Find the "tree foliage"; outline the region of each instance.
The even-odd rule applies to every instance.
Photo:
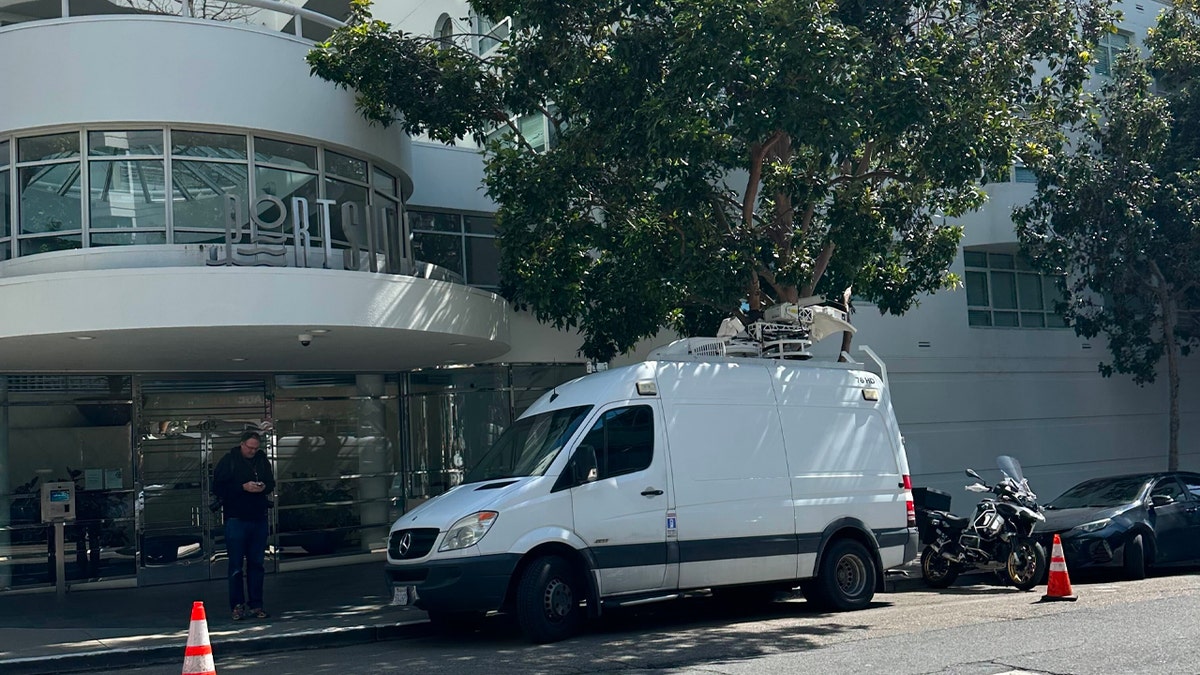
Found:
[[[1178,462],[1178,356],[1186,355],[1200,337],[1196,313],[1200,308],[1200,115],[1197,95],[1200,84],[1200,30],[1194,0],[1189,0],[1166,11],[1146,40],[1151,56],[1143,59],[1135,48],[1118,57],[1113,77],[1099,89],[1095,111],[1077,131],[1070,145],[1040,157],[1033,166],[1039,177],[1036,199],[1015,211],[1021,243],[1041,267],[1063,277],[1067,299],[1062,310],[1079,335],[1089,337],[1107,336],[1111,361],[1100,365],[1102,374],[1125,373],[1141,384],[1153,382],[1164,354],[1168,359],[1170,402],[1170,443],[1168,465],[1173,470]]]
[[[475,13],[513,19],[510,37],[486,59],[373,21],[366,4],[356,4],[351,24],[309,54],[314,74],[356,91],[365,116],[447,142],[509,126],[504,138],[489,145],[485,183],[498,208],[504,293],[545,322],[582,330],[586,355],[606,360],[666,326],[711,334],[719,317],[818,294],[841,299],[850,292],[893,314],[904,313],[924,294],[958,283],[948,271],[963,231],[951,221],[984,203],[979,179],[1008,167],[1025,148],[1042,147],[1061,125],[1081,112],[1080,88],[1087,74],[1087,46],[1109,19],[1099,0],[582,0],[471,0]],[[535,150],[511,120],[524,114],[548,117],[554,142],[547,151]]]

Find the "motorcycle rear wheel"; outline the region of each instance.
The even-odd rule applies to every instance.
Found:
[[[1015,587],[1023,591],[1028,591],[1040,582],[1046,569],[1047,560],[1044,548],[1040,543],[1031,539],[1022,539],[1014,543],[1012,550],[1009,554],[1006,567],[1009,578]]]
[[[945,588],[953,584],[959,575],[959,570],[957,565],[943,556],[932,548],[927,546],[924,550],[921,557],[921,566],[922,576],[926,584],[933,588]]]

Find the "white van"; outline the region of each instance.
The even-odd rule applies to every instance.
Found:
[[[512,425],[458,486],[401,517],[390,531],[386,571],[395,604],[423,608],[435,623],[453,625],[491,610],[512,611],[529,639],[544,642],[565,638],[578,628],[585,615],[598,615],[602,608],[671,599],[686,591],[702,589],[754,597],[799,586],[808,600],[833,611],[864,608],[883,584],[884,571],[916,557],[917,539],[908,464],[884,378],[851,365],[748,358],[692,357],[651,361],[589,375],[560,386],[538,400]]]

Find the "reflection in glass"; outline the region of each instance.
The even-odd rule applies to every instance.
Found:
[[[450,232],[457,233],[461,232],[460,216],[456,214],[408,210],[408,214],[411,230],[416,231],[425,230],[439,232]]]
[[[156,155],[160,157],[163,153],[163,132],[159,130],[141,130],[137,131],[94,131],[88,133],[89,155],[95,156]]]
[[[10,143],[7,141],[0,141],[0,168],[2,168],[9,165],[10,161]]]
[[[373,187],[378,191],[393,197],[397,196],[396,185],[396,179],[390,174],[376,167],[373,172]]]
[[[75,132],[18,139],[18,162],[26,162],[63,159],[79,156],[79,134]]]
[[[246,165],[187,161],[174,161],[172,170],[174,182],[173,198],[174,224],[176,229],[225,229],[225,193],[241,196],[243,212],[247,213],[248,186],[247,175],[248,171]],[[243,214],[242,225],[248,219]]]
[[[340,243],[348,247],[348,241],[345,233],[341,210],[343,204],[354,203],[358,205],[358,215],[360,225],[366,222],[368,203],[368,192],[367,188],[336,180],[326,179],[326,198],[335,201],[335,205],[331,207],[331,228],[332,238],[335,246]],[[358,236],[360,246],[366,247],[365,229]]]
[[[9,171],[0,171],[0,238],[6,237],[11,234],[11,199],[9,182],[10,178]]]
[[[20,241],[19,251],[21,256],[33,255],[63,250],[69,250],[82,248],[82,237],[79,233],[74,235],[42,237],[24,239]]]
[[[19,172],[20,190],[20,211],[21,233],[33,233],[77,231],[81,229],[80,167],[78,162],[21,168]]]
[[[260,137],[255,137],[255,162],[266,163],[316,171],[317,167],[316,147],[302,145]]]
[[[162,231],[138,231],[134,232],[107,232],[99,233],[93,232],[90,236],[91,247],[138,245],[157,245],[166,243],[166,234]]]
[[[246,142],[246,137],[240,135],[174,130],[171,132],[172,146],[172,154],[180,156],[221,159],[247,159]]]
[[[499,272],[500,252],[498,246],[498,240],[491,237],[466,237],[467,269],[466,280],[468,284],[497,287],[500,283]]]
[[[112,228],[165,229],[166,224],[165,187],[165,169],[162,160],[91,161],[89,166],[90,206],[90,224],[92,228]]]
[[[284,221],[280,227],[290,235],[292,224],[290,219],[285,217],[290,214],[292,198],[298,197],[307,199],[309,214],[310,232],[314,239],[320,237],[318,225],[318,177],[314,174],[259,167],[255,175],[258,194],[272,195],[279,198],[284,203],[286,211]],[[275,223],[280,217],[277,207],[267,201],[262,201],[257,204],[259,220],[266,223]]]
[[[365,161],[353,158],[331,151],[325,151],[325,167],[326,173],[361,182],[367,182],[367,165]]]
[[[469,233],[493,235],[496,233],[496,222],[494,217],[488,216],[476,216],[466,215],[464,218],[465,230]]]
[[[412,235],[413,255],[416,260],[440,266],[460,275],[463,273],[462,248],[462,240],[461,236],[435,234],[415,231]]]

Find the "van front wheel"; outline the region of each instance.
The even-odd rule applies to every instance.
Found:
[[[862,544],[850,539],[841,539],[831,544],[822,557],[817,579],[802,586],[807,600],[823,610],[846,611],[864,609],[873,598],[876,580],[875,564],[870,554]]]
[[[583,616],[580,603],[584,596],[583,587],[574,568],[560,556],[543,556],[533,560],[523,571],[517,588],[516,607],[518,622],[525,636],[533,642],[544,643],[559,641],[569,637],[579,630]]]

